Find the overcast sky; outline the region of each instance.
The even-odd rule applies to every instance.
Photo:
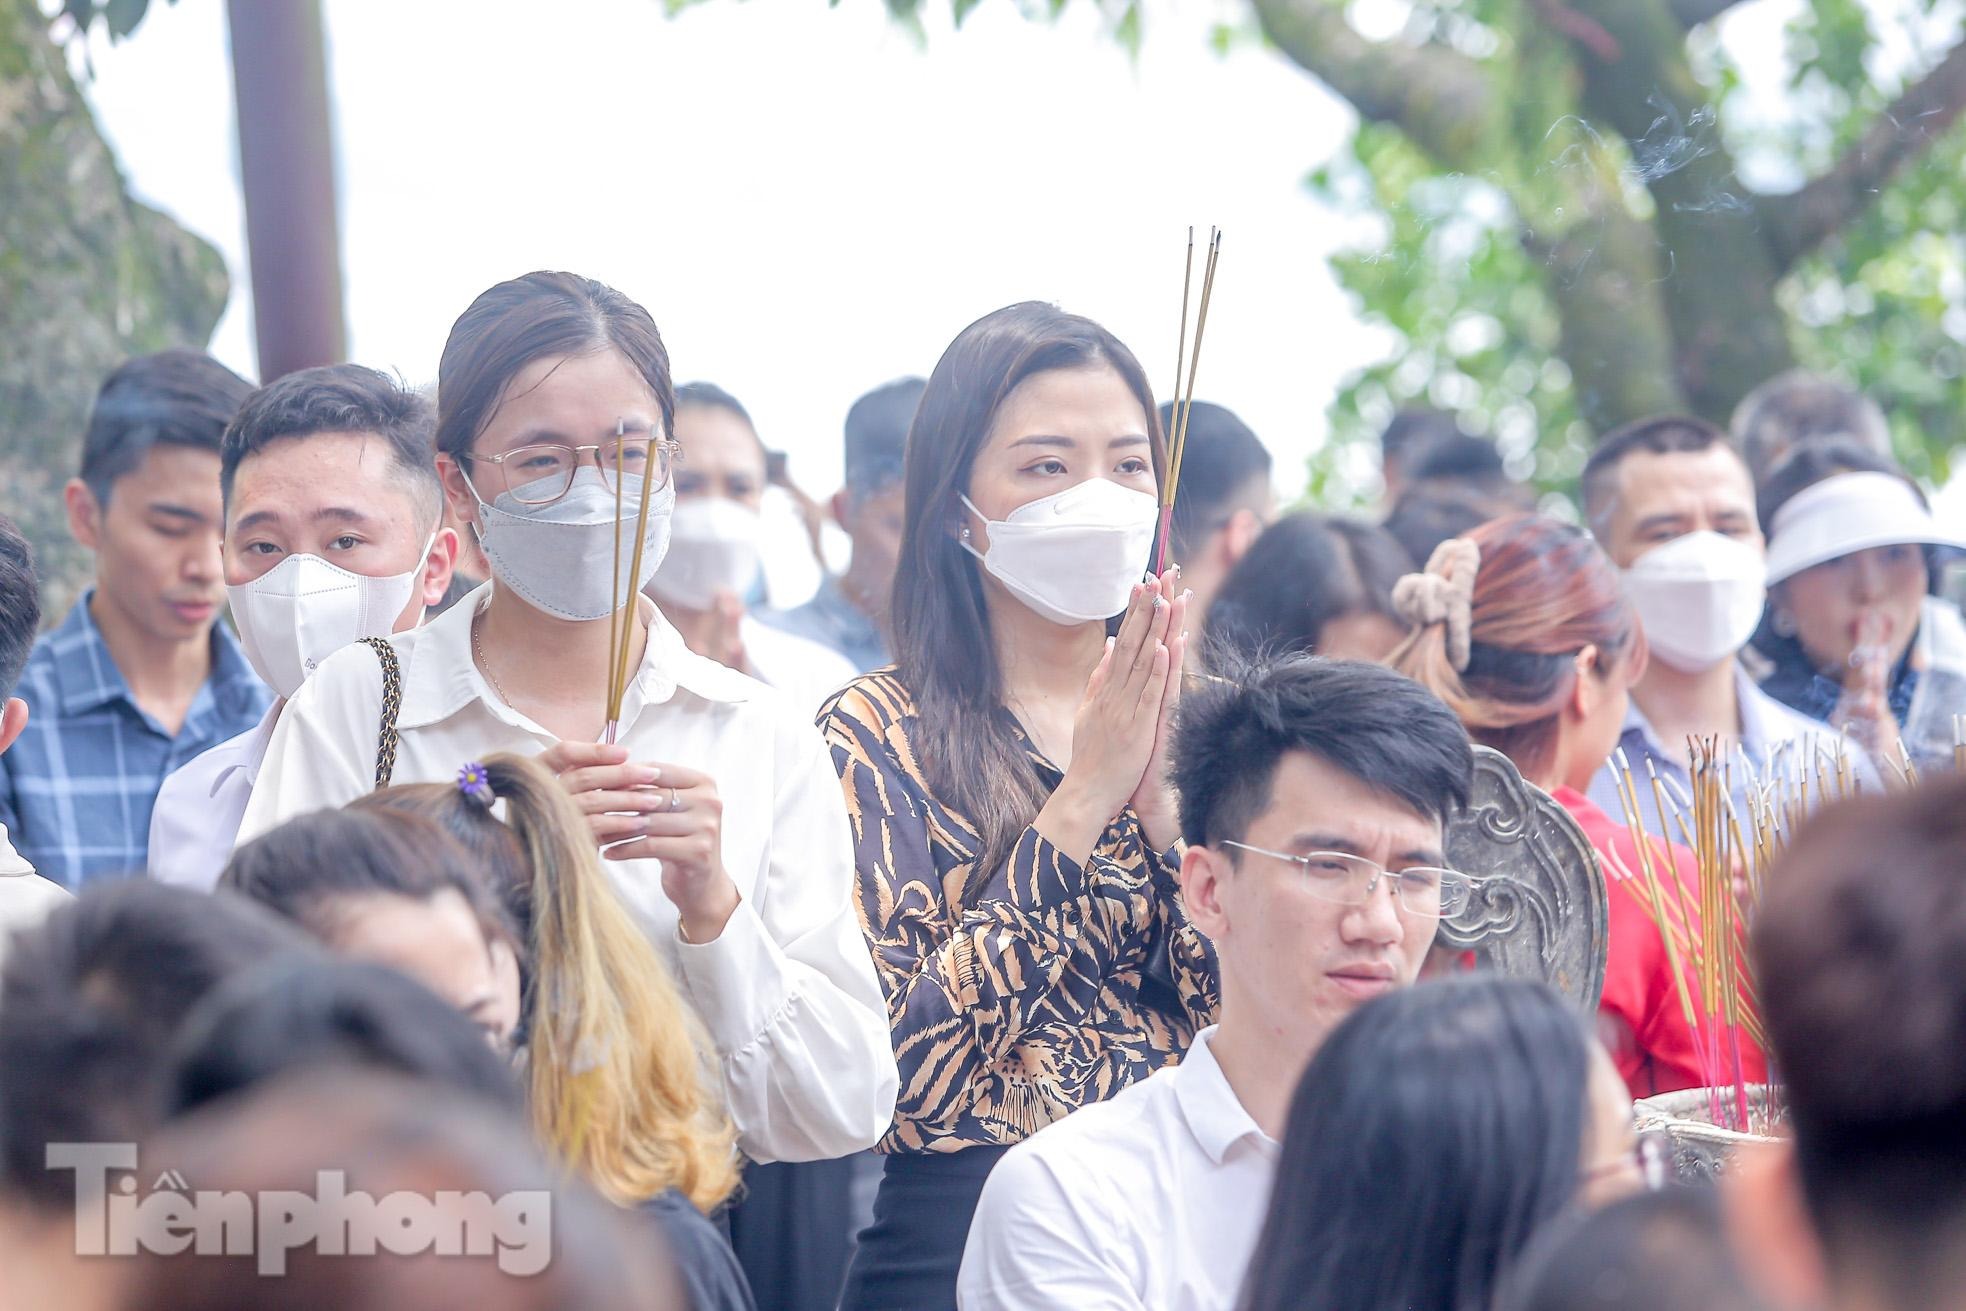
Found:
[[[748,404],[767,443],[792,451],[794,475],[816,494],[837,485],[841,418],[856,395],[899,373],[926,372],[964,324],[1014,299],[1041,298],[1099,319],[1136,350],[1163,395],[1171,388],[1185,226],[1218,223],[1227,231],[1199,391],[1240,411],[1276,453],[1279,490],[1294,496],[1341,377],[1388,348],[1383,337],[1360,328],[1324,262],[1330,250],[1371,230],[1315,204],[1302,182],[1351,131],[1351,111],[1287,61],[1248,38],[1217,55],[1208,36],[1217,22],[1249,23],[1243,0],[1151,0],[1143,51],[1132,61],[1084,0],[1055,25],[1026,20],[1006,0],[989,0],[952,31],[946,0],[929,0],[926,45],[892,23],[876,0],[711,0],[666,19],[660,0],[419,0],[411,4],[325,0],[352,358],[431,381],[448,327],[473,296],[494,282],[537,267],[567,268],[614,284],[650,308],[670,345],[679,379],[713,379]],[[156,3],[133,40],[115,47],[98,38],[90,97],[137,192],[217,244],[233,272],[234,293],[213,349],[242,372],[255,373],[223,5],[214,0]],[[1800,0],[1758,0],[1724,19],[1723,38],[1761,91],[1734,114],[1779,117],[1782,26]],[[1353,7],[1367,26],[1386,23],[1399,0],[1361,0]],[[1761,186],[1795,183],[1745,160]]]
[[[429,380],[451,322],[486,285],[536,267],[568,268],[612,283],[648,305],[669,342],[679,378],[710,378],[738,394],[811,491],[837,485],[840,420],[857,394],[897,374],[928,371],[957,330],[998,305],[1038,297],[1099,319],[1135,348],[1163,393],[1172,385],[1185,225],[1220,223],[1228,232],[1201,370],[1201,391],[1240,410],[1277,452],[1280,487],[1294,493],[1339,377],[1371,353],[1323,262],[1339,230],[1301,185],[1349,131],[1350,113],[1287,61],[1248,43],[1218,57],[1207,38],[1214,20],[1248,13],[1239,3],[1158,4],[1136,64],[1080,3],[1054,28],[993,1],[953,32],[937,0],[925,49],[870,2],[712,1],[668,20],[658,0],[590,0],[537,4],[326,2],[352,358]],[[130,43],[96,47],[93,100],[137,191],[219,245],[234,273],[235,294],[213,349],[247,373],[253,365],[223,8],[213,0],[158,4]]]

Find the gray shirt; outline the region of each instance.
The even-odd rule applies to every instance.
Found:
[[[860,672],[865,673],[889,665],[891,658],[886,642],[872,620],[849,600],[834,577],[827,576],[811,600],[788,611],[761,611],[757,617],[769,625],[814,641],[841,654]]]
[[[1817,802],[1815,757],[1820,750],[1831,758],[1840,750],[1847,756],[1853,785],[1867,795],[1877,795],[1883,785],[1864,751],[1842,741],[1825,723],[1801,714],[1766,695],[1736,663],[1735,678],[1741,724],[1738,745],[1765,781],[1773,772],[1794,779],[1807,761],[1810,803]],[[1690,826],[1691,816],[1684,804],[1691,791],[1690,773],[1665,746],[1634,698],[1630,703],[1618,746],[1627,756],[1638,795],[1639,812],[1647,829],[1657,836],[1682,842],[1678,827],[1658,813],[1646,767],[1648,759]],[[1616,755],[1593,777],[1588,798],[1621,824],[1628,814],[1619,796]],[[1730,795],[1744,832],[1750,823],[1748,796],[1754,785],[1753,775],[1734,758]],[[1825,759],[1822,772],[1833,780],[1834,767]]]

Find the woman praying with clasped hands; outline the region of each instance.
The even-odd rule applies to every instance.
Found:
[[[1151,391],[1132,353],[1095,323],[1030,302],[989,314],[955,339],[930,378],[907,443],[905,524],[893,601],[897,665],[850,683],[819,717],[843,785],[856,840],[858,909],[885,989],[902,1084],[873,1226],[862,1233],[842,1307],[952,1308],[964,1237],[986,1175],[1006,1148],[1081,1106],[1103,1100],[1179,1059],[1218,1005],[1213,955],[1178,903],[1178,820],[1163,761],[1185,653],[1186,598],[1176,569],[1142,585],[1153,544],[1163,447]]]
[[[716,1047],[722,1089],[742,1152],[756,1161],[838,1157],[870,1146],[889,1123],[897,1082],[876,979],[850,903],[852,846],[834,772],[812,726],[763,684],[690,653],[651,601],[638,596],[665,550],[674,498],[672,424],[675,402],[666,349],[647,311],[604,284],[562,273],[534,273],[490,288],[455,324],[439,365],[438,463],[451,509],[486,552],[494,579],[424,627],[390,639],[401,673],[394,782],[451,780],[460,762],[506,751],[539,758],[574,796],[629,908],[667,960]],[[240,831],[241,842],[297,813],[344,804],[373,787],[386,691],[378,652],[357,644],[326,660],[282,714]],[[602,744],[615,624],[629,623],[628,683],[613,741]],[[630,577],[637,508],[648,497],[640,578]]]

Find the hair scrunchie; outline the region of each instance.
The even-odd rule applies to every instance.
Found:
[[[1473,588],[1481,557],[1477,545],[1467,538],[1452,538],[1435,547],[1423,573],[1405,575],[1395,584],[1391,598],[1397,615],[1416,628],[1445,625],[1447,657],[1456,673],[1466,671],[1470,658]]]
[[[482,764],[472,761],[459,769],[456,782],[460,791],[468,800],[489,811],[495,801],[495,795],[490,783],[488,773]]]

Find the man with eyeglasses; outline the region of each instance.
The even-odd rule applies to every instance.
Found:
[[[230,855],[281,711],[319,663],[350,642],[414,628],[445,593],[458,552],[458,535],[440,524],[442,497],[434,465],[434,418],[427,400],[376,370],[350,363],[293,372],[250,394],[224,433],[220,448],[223,568],[233,617],[247,660],[277,697],[257,726],[192,758],[165,780],[150,818],[148,872],[157,880],[209,892]]]
[[[1230,671],[1186,691],[1171,757],[1186,848],[1180,877],[1188,917],[1213,943],[1220,959],[1220,1022],[1200,1032],[1182,1064],[1048,1127],[1009,1152],[991,1173],[970,1231],[958,1289],[963,1311],[1153,1308],[1157,1311],[1229,1311],[1263,1222],[1288,1105],[1296,1084],[1328,1033],[1359,1005],[1415,980],[1442,918],[1466,902],[1468,880],[1444,867],[1444,824],[1470,794],[1472,759],[1468,738],[1452,712],[1419,685],[1378,665],[1299,656]]]

